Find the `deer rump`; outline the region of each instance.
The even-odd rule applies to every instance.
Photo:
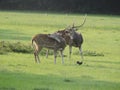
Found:
[[[63,50],[65,48],[66,44],[65,39],[64,41],[64,37],[63,39],[60,35],[52,34],[39,34],[35,36],[33,40],[33,42],[34,40],[36,44],[40,46],[38,47],[52,49],[57,50],[61,50],[62,49]]]

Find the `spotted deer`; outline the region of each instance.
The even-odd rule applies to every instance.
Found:
[[[36,63],[40,63],[39,54],[39,53],[42,49],[43,48],[52,49],[54,52],[54,63],[56,64],[57,51],[60,51],[61,52],[62,62],[63,63],[64,63],[63,54],[63,50],[64,50],[66,46],[66,42],[64,38],[60,35],[58,34],[60,33],[55,33],[53,34],[39,34],[35,35],[32,39],[32,45],[34,49],[34,53],[35,61]]]
[[[74,24],[70,27],[66,28],[62,30],[57,31],[56,33],[59,33],[65,40],[67,45],[69,45],[69,60],[71,58],[72,48],[72,46],[75,47],[79,48],[80,54],[83,61],[82,45],[83,41],[83,37],[81,33],[76,32],[78,29],[84,25],[86,21],[86,16],[87,16],[86,14],[84,20],[82,24],[78,26],[74,26]],[[46,53],[46,57],[48,57],[48,55],[49,49]],[[66,34],[67,33],[69,34]]]

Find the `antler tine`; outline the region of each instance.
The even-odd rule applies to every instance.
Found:
[[[83,26],[85,24],[86,20],[87,14],[85,14],[84,20],[82,24],[78,26],[75,26],[75,28],[79,28]]]

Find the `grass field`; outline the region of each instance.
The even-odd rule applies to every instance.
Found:
[[[53,55],[50,55],[47,59],[44,55],[40,56],[41,62],[40,64],[36,64],[34,60],[33,54],[29,54],[9,52],[10,53],[0,55],[0,90],[108,90],[119,90],[120,88],[120,16],[104,15],[88,15],[87,20],[85,24],[78,32],[81,32],[84,38],[83,49],[84,52],[96,54],[97,55],[90,55],[92,54],[84,55],[84,61],[83,65],[78,65],[77,66],[76,61],[81,59],[78,53],[79,53],[77,48],[73,48],[73,51],[71,60],[68,60],[68,51],[68,47],[67,46],[64,52],[64,53],[67,57],[65,57],[65,64],[61,64],[61,57],[57,57],[57,63],[55,66],[53,58],[54,59]],[[79,14],[65,14],[47,13],[43,13],[21,12],[14,12],[0,11],[0,41],[19,42],[21,42],[27,44],[31,44],[31,39],[35,34],[42,33],[52,33],[60,29],[64,29],[66,27],[70,25],[72,25],[73,22],[77,25],[81,24],[83,20],[84,16],[85,15]]]

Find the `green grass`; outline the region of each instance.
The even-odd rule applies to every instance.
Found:
[[[105,89],[114,90],[119,90],[120,88],[120,77],[119,79],[120,73],[120,37],[120,17],[118,16],[102,15],[88,15],[87,20],[85,24],[78,32],[81,32],[84,38],[83,48],[84,54],[84,61],[83,65],[80,66],[76,64],[76,61],[81,59],[78,53],[79,53],[77,48],[73,48],[73,51],[71,60],[68,60],[68,47],[67,46],[64,52],[64,53],[67,57],[63,58],[65,59],[65,63],[63,66],[61,63],[61,57],[57,57],[57,63],[55,66],[53,58],[54,59],[53,55],[49,55],[48,60],[44,55],[40,55],[41,62],[42,63],[38,64],[35,63],[33,54],[20,53],[16,53],[10,52],[9,53],[0,55],[0,90],[107,90]],[[76,25],[79,25],[83,20],[84,15],[74,14],[68,14],[38,13],[34,13],[26,12],[28,13],[18,12],[6,12],[1,11],[0,14],[0,41],[11,42],[11,43],[20,42],[24,44],[29,44],[31,43],[31,39],[35,34],[40,33],[51,33],[56,31],[60,29],[63,29],[69,25],[73,25],[72,24],[74,21]]]

